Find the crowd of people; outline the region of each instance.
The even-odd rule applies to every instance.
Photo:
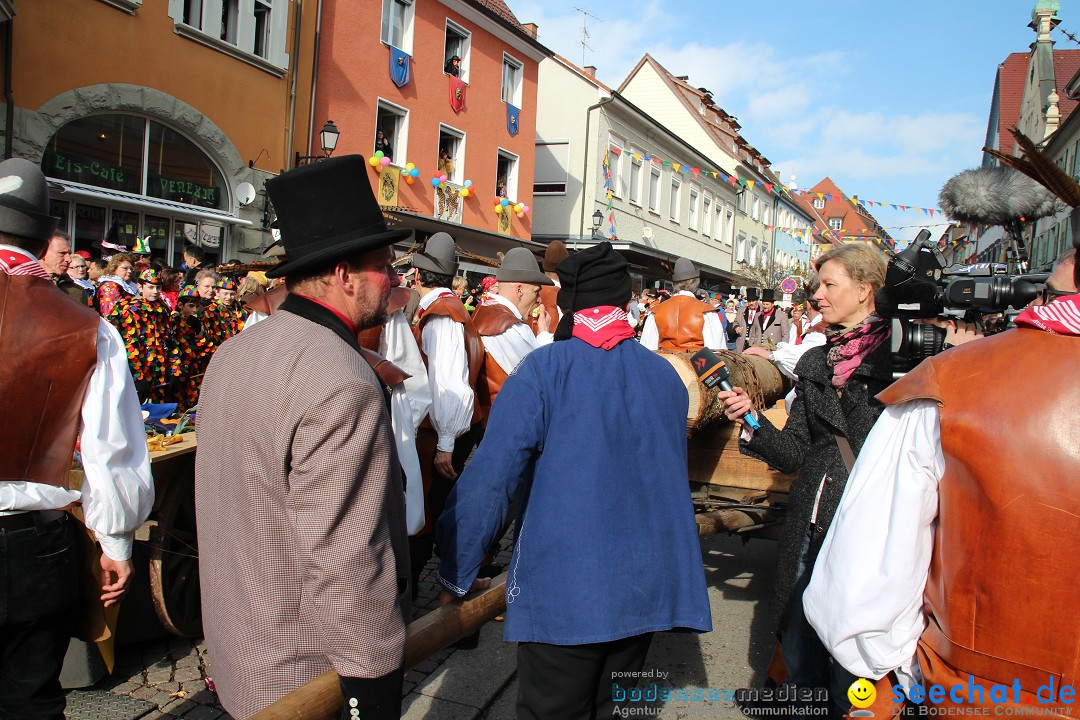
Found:
[[[20,204],[0,204],[0,280],[16,303],[36,303],[53,315],[20,344],[71,349],[49,391],[35,386],[0,399],[20,427],[60,427],[54,448],[39,457],[32,441],[0,469],[30,487],[0,499],[0,531],[38,531],[79,494],[60,481],[78,431],[88,481],[80,492],[101,545],[102,601],[115,602],[129,587],[131,535],[154,502],[137,401],[199,405],[196,492],[204,630],[221,704],[235,717],[249,717],[330,668],[338,674],[344,719],[400,716],[406,624],[424,565],[437,554],[441,603],[451,603],[506,570],[505,640],[518,643],[518,718],[598,718],[618,711],[611,680],[640,673],[654,633],[711,631],[711,615],[687,473],[687,391],[672,367],[654,352],[728,351],[766,358],[794,382],[783,427],[774,425],[739,386],[720,393],[728,420],[743,421],[739,450],[795,477],[789,494],[773,597],[782,681],[800,688],[829,688],[829,717],[844,717],[853,679],[959,681],[969,673],[990,685],[1020,665],[1067,677],[1080,634],[1040,632],[1034,654],[1021,642],[1026,616],[1003,578],[983,579],[1003,558],[1051,560],[1068,543],[1080,506],[1050,478],[1071,477],[1076,462],[1075,392],[1040,393],[1040,379],[1050,372],[1055,388],[1076,388],[1068,369],[1080,356],[1080,300],[1074,251],[1063,256],[1038,302],[1015,319],[1018,329],[987,339],[957,321],[945,322],[947,346],[960,345],[893,383],[889,320],[878,310],[886,261],[866,244],[841,245],[815,259],[816,274],[790,307],[781,308],[771,288],[702,290],[700,269],[683,257],[673,265],[670,290],[633,291],[628,263],[605,241],[573,254],[555,240],[539,262],[527,248],[513,249],[474,287],[460,276],[455,238],[438,232],[408,258],[412,268],[402,277],[390,246],[411,231],[387,229],[358,155],[303,166],[266,182],[277,213],[283,257],[271,270],[238,278],[218,275],[191,246],[180,269],[122,252],[103,260],[75,252],[48,214],[44,178],[34,165],[5,161],[0,169],[19,176]],[[986,389],[1031,347],[1041,372],[1021,374],[1022,396],[1034,406],[1024,437],[1041,448],[1029,500],[1055,512],[1046,527],[1023,529],[1008,478],[1031,475],[1031,463],[991,437],[1008,423],[1000,398]],[[49,638],[33,680],[35,703],[55,711],[65,607],[49,605],[33,616],[34,632]],[[1070,560],[1028,605],[1048,617],[1075,606],[1069,595],[1076,573]],[[0,704],[26,702],[26,683],[10,683],[0,668]],[[508,568],[493,565],[493,550],[511,525],[515,548]],[[234,410],[250,402],[253,387],[267,411],[237,424]],[[44,552],[38,538],[9,552],[14,563]],[[983,541],[998,529],[995,519],[1015,519],[999,549]],[[652,417],[650,433],[627,436],[626,417]],[[38,356],[22,349],[18,377],[30,376]],[[1045,417],[1063,418],[1063,430],[1036,437]],[[876,568],[851,579],[865,552]],[[1030,673],[1019,680],[1026,698],[1037,692]],[[976,610],[990,613],[992,628],[971,622]]]
[[[133,252],[117,252],[106,257],[95,257],[87,250],[72,252],[70,235],[56,229],[40,262],[58,288],[78,303],[96,311],[119,331],[127,352],[129,367],[141,402],[176,403],[182,411],[196,406],[201,378],[216,348],[243,328],[251,311],[248,302],[256,300],[270,285],[261,272],[249,272],[241,278],[219,274],[205,261],[202,248],[189,244],[183,252],[184,262],[176,269],[160,259]],[[229,264],[240,267],[239,260]]]

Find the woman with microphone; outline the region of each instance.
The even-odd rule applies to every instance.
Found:
[[[778,552],[774,605],[788,681],[802,688],[829,688],[830,717],[840,718],[848,709],[847,688],[857,679],[832,659],[803,614],[802,596],[812,574],[816,557],[840,500],[854,458],[884,407],[874,396],[892,382],[889,322],[875,313],[875,293],[885,285],[886,262],[880,253],[864,243],[838,246],[815,260],[821,286],[814,295],[826,323],[826,345],[808,350],[795,368],[798,379],[786,426],[780,431],[763,415],[758,418],[762,428],[754,431],[744,424],[739,446],[742,453],[762,460],[783,473],[799,472],[791,487],[785,525]],[[754,408],[743,388],[721,393],[727,418],[737,421]]]

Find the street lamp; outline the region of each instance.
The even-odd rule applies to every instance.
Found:
[[[336,147],[339,138],[340,132],[332,120],[328,120],[319,133],[320,143],[323,155],[301,156],[298,150],[296,153],[295,166],[299,166],[304,161],[310,160],[317,161],[329,158]]]
[[[599,228],[603,220],[603,215],[598,209],[592,214],[592,233],[594,240],[598,234]]]

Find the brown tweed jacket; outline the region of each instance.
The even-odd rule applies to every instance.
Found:
[[[403,487],[381,386],[342,322],[310,301],[291,295],[275,315],[226,341],[216,352],[203,380],[198,416],[199,445],[196,463],[196,500],[204,631],[221,704],[236,718],[245,718],[330,668],[347,677],[378,677],[401,666],[409,601],[409,567]]]

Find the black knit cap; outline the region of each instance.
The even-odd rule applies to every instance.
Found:
[[[589,249],[572,254],[558,265],[556,269],[561,285],[557,298],[557,305],[565,311],[555,333],[555,341],[571,338],[573,327],[573,313],[588,308],[607,305],[622,307],[631,298],[631,281],[628,262],[614,250],[610,242],[605,241]]]

